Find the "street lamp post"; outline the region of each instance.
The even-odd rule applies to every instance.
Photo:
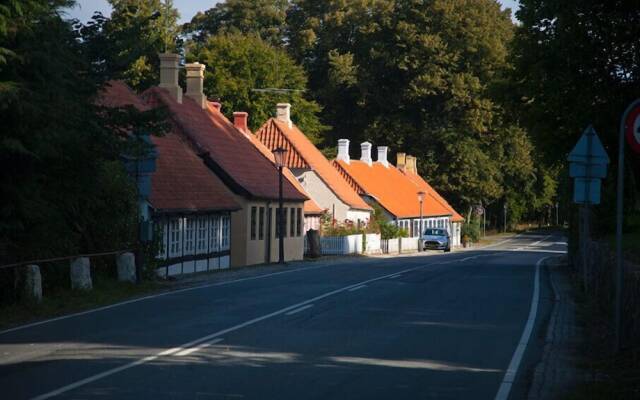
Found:
[[[420,215],[419,224],[419,251],[423,251],[422,245],[423,225],[423,205],[424,197],[426,193],[422,191],[417,192],[420,209],[419,214]]]
[[[285,227],[283,225],[284,220],[283,213],[283,178],[284,156],[287,151],[283,148],[279,147],[273,150],[276,166],[278,170],[279,180],[279,195],[278,202],[279,200],[278,219],[278,231],[279,247],[278,264],[285,264],[284,257],[284,231]]]
[[[505,233],[507,230],[507,206],[506,201],[503,206],[504,214],[504,224],[503,229]]]
[[[556,226],[559,226],[559,203],[557,202],[555,203],[556,215]]]

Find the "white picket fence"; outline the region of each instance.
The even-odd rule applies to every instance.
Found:
[[[355,235],[328,237],[321,237],[320,242],[322,255],[337,255],[360,254],[394,254],[418,251],[419,242],[417,237],[405,238],[399,238],[382,240],[380,234],[366,234],[365,243],[365,248],[363,249],[363,234],[355,234]],[[305,255],[309,249],[307,238],[305,235],[304,246]]]

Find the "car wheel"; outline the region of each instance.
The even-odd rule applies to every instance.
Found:
[[[443,251],[446,253],[450,252],[452,250],[449,248],[447,248]]]

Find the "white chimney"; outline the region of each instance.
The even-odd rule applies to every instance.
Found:
[[[196,62],[194,63],[185,64],[187,86],[186,95],[194,100],[202,109],[206,108],[206,97],[203,92],[203,85],[205,65]]]
[[[360,160],[366,163],[370,166],[372,165],[371,150],[372,144],[368,142],[365,142],[361,143],[361,158]]]
[[[291,105],[288,103],[278,103],[276,107],[277,107],[277,111],[276,116],[277,120],[286,123],[291,129],[292,125],[292,122],[290,118],[290,111]]]
[[[167,90],[170,94],[178,103],[182,103],[182,89],[178,83],[179,66],[178,65],[180,57],[176,54],[170,53],[159,53],[160,67],[160,82],[159,87]]]
[[[387,158],[388,147],[386,146],[378,146],[377,149],[378,154],[377,161],[381,164],[386,168],[388,168],[389,164]]]
[[[349,140],[347,139],[339,139],[338,142],[338,149],[337,160],[339,161],[341,160],[348,164],[350,163],[349,148]]]

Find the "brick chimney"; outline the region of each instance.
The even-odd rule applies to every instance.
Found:
[[[167,90],[170,94],[178,103],[182,103],[182,88],[178,85],[179,65],[179,55],[171,53],[159,53],[160,67],[160,82],[159,87]]]
[[[338,142],[338,151],[336,159],[340,161],[341,160],[348,164],[350,163],[349,146],[349,140],[347,139],[339,139]]]
[[[406,158],[406,153],[402,153],[398,152],[397,155],[396,167],[400,170],[404,171],[405,170]]]
[[[387,158],[388,148],[387,146],[378,146],[377,149],[378,154],[377,161],[381,164],[386,168],[389,166]]]
[[[203,85],[205,65],[196,62],[194,63],[185,64],[187,85],[186,95],[194,100],[201,108],[205,109],[207,99],[203,92]]]
[[[249,133],[248,124],[248,113],[246,112],[234,112],[233,114],[234,120],[233,122],[235,127],[241,131],[245,133]]]
[[[406,171],[413,174],[417,174],[417,161],[416,157],[408,155],[406,157]]]
[[[366,163],[370,166],[372,165],[371,150],[372,145],[368,142],[365,142],[361,143],[361,156],[360,160]]]
[[[276,107],[277,107],[276,114],[276,118],[277,120],[285,123],[291,128],[292,126],[292,122],[290,118],[290,113],[291,105],[288,103],[278,103]]]

